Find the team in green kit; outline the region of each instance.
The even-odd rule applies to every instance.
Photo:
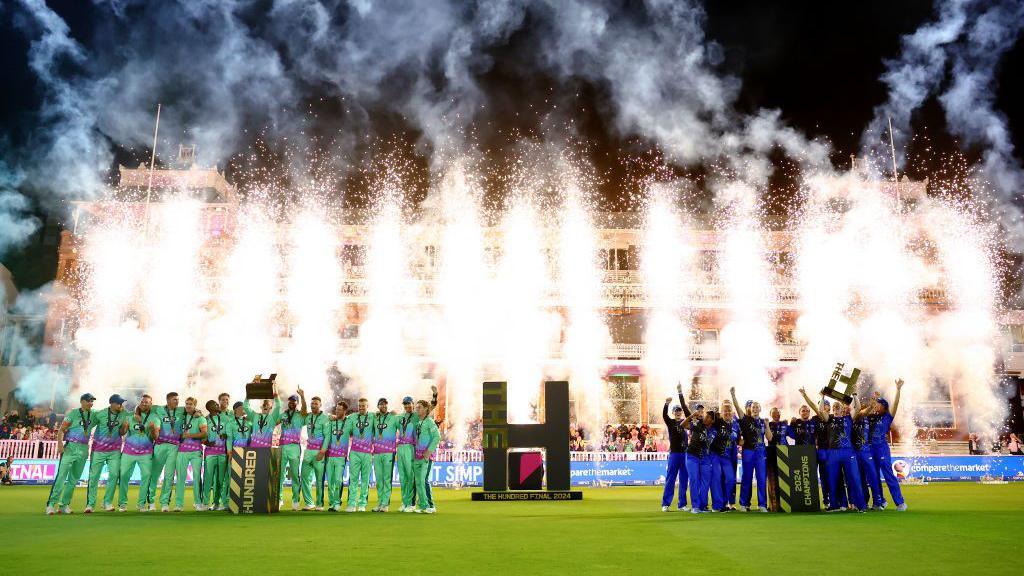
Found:
[[[95,511],[100,485],[105,476],[102,510],[125,512],[128,506],[128,486],[137,469],[140,480],[137,507],[138,512],[179,512],[183,509],[187,484],[191,482],[195,510],[227,510],[230,481],[230,455],[235,446],[269,447],[275,444],[281,447],[282,500],[284,474],[290,478],[293,510],[366,511],[372,474],[375,478],[376,505],[373,512],[389,512],[396,466],[401,490],[401,512],[436,513],[429,486],[434,453],[440,439],[437,425],[429,415],[437,403],[437,389],[433,386],[431,402],[404,397],[400,414],[388,411],[388,399],[380,398],[375,412],[370,413],[368,399],[360,398],[354,411],[341,399],[330,413],[324,411],[322,398],[314,396],[308,406],[302,388],[289,397],[284,411],[274,389],[275,400],[264,400],[258,413],[249,407],[249,399],[232,404],[227,392],[206,403],[204,415],[196,398],[188,397],[182,407],[177,392],[167,393],[163,405],[155,405],[149,395],[142,395],[133,411],[125,410],[126,399],[115,393],[106,408],[94,410],[95,397],[89,393],[80,396],[79,408],[66,413],[58,433],[59,464],[46,506],[46,514],[70,514],[73,492],[88,464],[85,514]],[[349,472],[349,491],[346,509],[342,507],[346,465]]]

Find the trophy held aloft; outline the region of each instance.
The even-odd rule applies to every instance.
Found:
[[[837,363],[830,378],[829,383],[820,392],[825,396],[831,398],[845,404],[851,404],[853,400],[853,395],[856,389],[856,384],[859,378],[860,372],[859,368],[853,368],[849,375],[843,374],[844,363]]]
[[[274,390],[275,386],[276,372],[267,378],[262,378],[262,374],[255,375],[252,381],[246,385],[246,397],[250,399],[272,399],[276,396]]]

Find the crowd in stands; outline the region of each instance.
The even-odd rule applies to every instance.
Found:
[[[991,454],[1012,455],[1024,455],[1024,446],[1017,434],[1010,432],[995,438],[985,436],[975,432],[970,432],[968,439],[968,450],[971,455],[987,455]]]
[[[0,440],[55,440],[57,428],[60,420],[56,414],[51,411],[32,410],[22,414],[17,411],[12,410],[5,415],[0,423]]]

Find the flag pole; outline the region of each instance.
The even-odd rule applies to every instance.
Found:
[[[145,209],[145,230],[146,236],[148,236],[149,218],[151,195],[153,175],[155,160],[155,155],[159,126],[161,107],[159,102],[157,106],[156,118],[153,141],[151,152],[151,159],[149,165],[149,169]]]

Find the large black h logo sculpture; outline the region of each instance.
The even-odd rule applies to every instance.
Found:
[[[568,383],[564,381],[550,381],[544,383],[544,397],[545,415],[543,424],[509,424],[507,406],[507,382],[483,382],[482,421],[484,467],[483,474],[484,493],[474,493],[473,500],[525,500],[582,499],[582,492],[570,492],[569,401]],[[542,448],[546,451],[547,483],[547,492],[509,492],[509,452],[510,448]]]

